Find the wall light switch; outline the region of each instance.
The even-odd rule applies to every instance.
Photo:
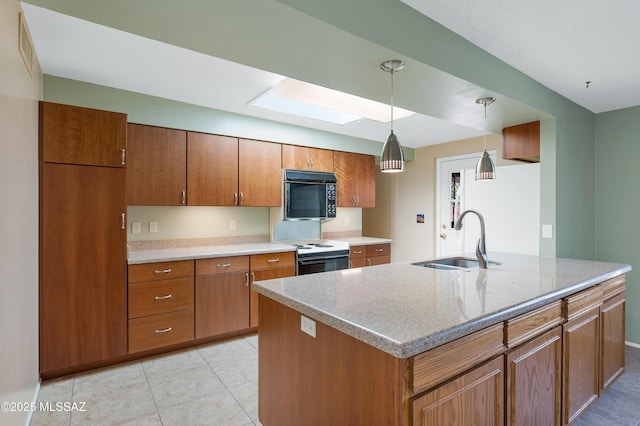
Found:
[[[158,231],[158,222],[149,222],[149,232],[152,233],[157,233]]]
[[[236,220],[230,220],[229,225],[229,230],[237,230],[237,224]]]
[[[542,238],[547,239],[552,239],[553,237],[553,226],[550,224],[543,224],[542,227]]]
[[[131,233],[134,234],[140,234],[141,232],[141,223],[139,222],[132,222],[132,226]]]

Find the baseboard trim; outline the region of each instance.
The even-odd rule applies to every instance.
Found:
[[[33,406],[36,406],[38,399],[42,381],[40,378],[35,389],[34,396],[32,400]],[[29,426],[31,422],[34,410],[29,410],[27,416],[25,424],[25,426]]]
[[[640,348],[640,344],[627,341],[624,343],[628,346],[630,346],[636,348]]]

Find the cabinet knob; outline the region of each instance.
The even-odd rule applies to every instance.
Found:
[[[440,237],[442,240],[446,240],[447,236],[445,233],[441,233],[440,236]]]

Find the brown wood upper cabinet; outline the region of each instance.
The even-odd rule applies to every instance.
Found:
[[[127,177],[127,205],[186,205],[186,178],[186,131],[129,123],[127,127],[128,148]]]
[[[375,160],[373,156],[369,155],[336,151],[334,154],[334,170],[337,177],[338,207],[360,207],[362,208],[375,207]]]
[[[126,130],[127,114],[112,112],[47,102],[40,102],[40,138],[42,142],[42,156],[41,160],[45,162],[116,167],[125,167],[126,155]]]
[[[503,151],[502,155],[504,159],[525,161],[530,162],[540,162],[540,121],[533,122],[507,127],[502,129],[503,141]]]
[[[187,185],[189,192],[188,205],[233,206],[279,206],[281,202],[281,144],[192,132],[187,133]]]
[[[334,172],[334,152],[330,150],[292,145],[282,145],[282,168],[288,169],[307,170],[327,172]]]

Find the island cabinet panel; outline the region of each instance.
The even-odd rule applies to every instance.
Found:
[[[624,293],[613,297],[602,305],[600,314],[601,332],[600,389],[600,395],[616,380],[624,373],[625,369],[625,296]]]
[[[413,392],[417,393],[444,381],[448,380],[493,357],[504,352],[504,324],[500,323],[460,338],[413,357],[411,363],[410,387]],[[452,357],[453,352],[456,356]]]
[[[563,325],[563,424],[570,424],[595,401],[599,393],[600,314],[598,305],[569,321]]]
[[[506,385],[506,424],[512,426],[560,425],[562,420],[561,416],[562,356],[562,328],[558,326],[546,333],[522,345],[506,354],[506,369],[505,373]]]
[[[193,206],[231,206],[238,205],[238,138],[193,132],[187,132],[187,181],[188,195],[187,204]]]
[[[196,265],[195,330],[196,338],[203,338],[249,328],[249,256],[234,256],[228,257],[205,259],[196,259]]]
[[[282,144],[282,168],[289,169],[306,170],[326,172],[334,172],[334,152],[330,150],[324,149]]]
[[[112,167],[125,168],[127,140],[126,128],[127,118],[126,114],[47,102],[40,102],[40,138],[42,142],[41,160],[45,162]]]
[[[504,356],[500,356],[440,386],[413,400],[411,406],[412,426],[429,426],[438,425],[463,426],[479,424],[500,426],[504,424],[504,393],[503,389],[504,377]]]
[[[316,320],[316,338],[300,331],[301,314],[260,294],[260,341],[258,377],[259,397],[259,421],[265,426],[284,426],[369,425],[402,426],[403,373],[405,361],[389,355]]]
[[[187,162],[186,131],[138,124],[128,123],[127,128],[127,147],[128,151],[127,170],[127,205],[163,205],[174,206],[186,204],[187,190]]]

